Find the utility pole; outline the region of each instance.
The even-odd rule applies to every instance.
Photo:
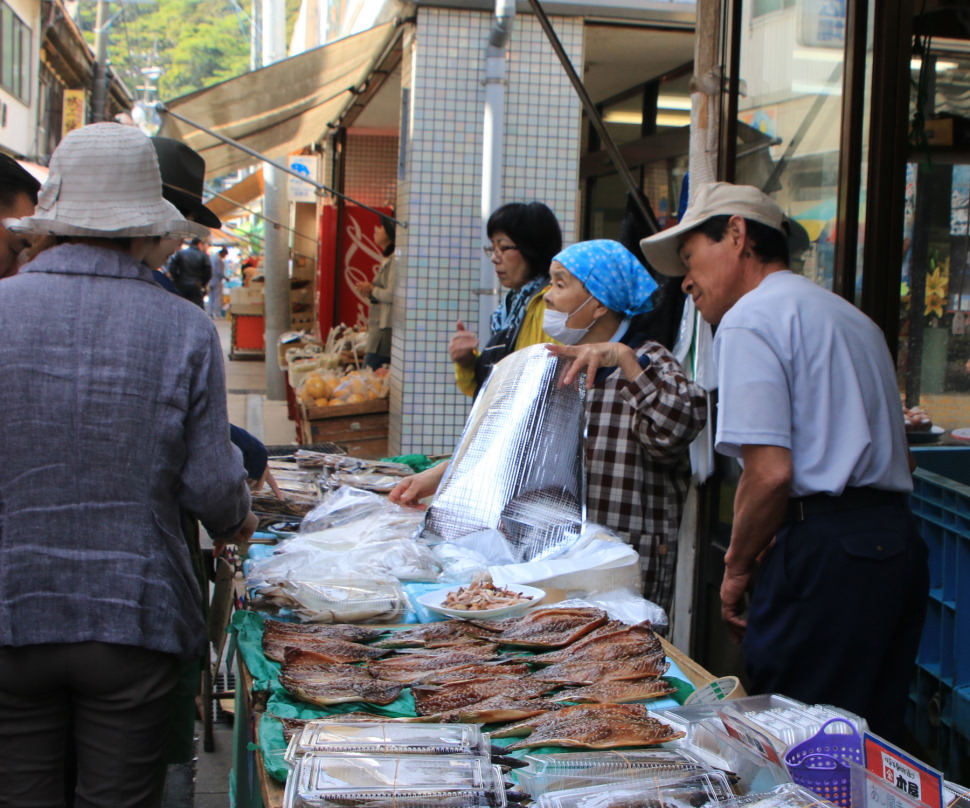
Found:
[[[95,44],[96,62],[94,72],[94,82],[92,90],[92,122],[100,122],[106,120],[107,102],[107,31],[109,23],[105,19],[107,12],[107,0],[98,0],[96,9],[95,38]]]
[[[275,356],[279,336],[290,328],[290,283],[288,267],[289,255],[289,233],[271,222],[289,222],[289,207],[287,195],[288,175],[269,164],[264,164],[264,214],[267,219],[264,232],[264,292],[265,342],[267,357]],[[262,0],[262,65],[266,66],[286,57],[285,32],[285,0]],[[285,378],[277,362],[268,360],[265,364],[267,398],[271,400],[285,400],[286,394]]]

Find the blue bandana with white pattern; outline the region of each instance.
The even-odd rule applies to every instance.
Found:
[[[637,258],[619,242],[602,239],[581,242],[567,247],[553,258],[579,280],[594,298],[611,310],[630,316],[647,312],[652,309],[651,295],[658,285]]]

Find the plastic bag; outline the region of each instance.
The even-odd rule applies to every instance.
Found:
[[[668,621],[665,611],[658,605],[644,598],[634,590],[628,587],[579,598],[572,598],[555,604],[557,608],[595,607],[606,611],[610,618],[632,625],[648,620],[654,628],[659,630],[667,627]]]
[[[287,578],[261,588],[256,594],[272,605],[288,609],[302,621],[319,623],[368,622],[399,622],[410,609],[410,603],[400,583],[392,577],[326,573],[319,576],[305,573],[297,577]]]
[[[375,493],[343,485],[326,493],[321,500],[304,518],[301,528],[301,533],[315,532],[344,524],[380,511],[388,501]]]

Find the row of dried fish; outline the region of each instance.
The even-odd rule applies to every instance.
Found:
[[[603,707],[635,706],[626,703],[649,700],[673,691],[661,676],[669,667],[658,639],[646,624],[631,626],[609,620],[599,610],[550,608],[517,619],[495,623],[452,621],[405,630],[369,646],[379,632],[356,626],[295,626],[267,621],[263,644],[268,656],[282,659],[281,684],[301,699],[324,706],[354,702],[388,706],[409,685],[417,716],[401,721],[492,723],[531,719],[572,710],[566,703]],[[626,744],[628,733],[615,733],[615,714],[607,711],[588,726],[579,744],[601,749]],[[546,654],[510,656],[499,649],[504,645],[515,647],[519,641],[536,650],[549,644],[558,649]],[[664,742],[666,734],[649,722],[653,736],[644,729],[635,745]],[[369,719],[369,713],[353,712],[349,719]],[[372,720],[389,720],[376,714]]]

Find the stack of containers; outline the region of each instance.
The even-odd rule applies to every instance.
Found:
[[[321,720],[309,722],[290,742],[284,759],[293,767],[288,777],[284,797],[284,808],[351,808],[385,804],[406,808],[504,808],[507,804],[504,780],[500,768],[491,764],[489,737],[473,725],[431,724],[397,724],[374,722],[348,723]]]
[[[685,733],[684,738],[676,743],[679,748],[716,767],[725,768],[738,774],[740,793],[765,792],[782,783],[794,781],[842,808],[849,808],[849,761],[861,762],[861,733],[869,728],[863,718],[830,705],[809,705],[775,693],[735,699],[659,710],[654,715]],[[746,738],[746,744],[739,741],[738,734]],[[756,752],[759,746],[771,747]]]

